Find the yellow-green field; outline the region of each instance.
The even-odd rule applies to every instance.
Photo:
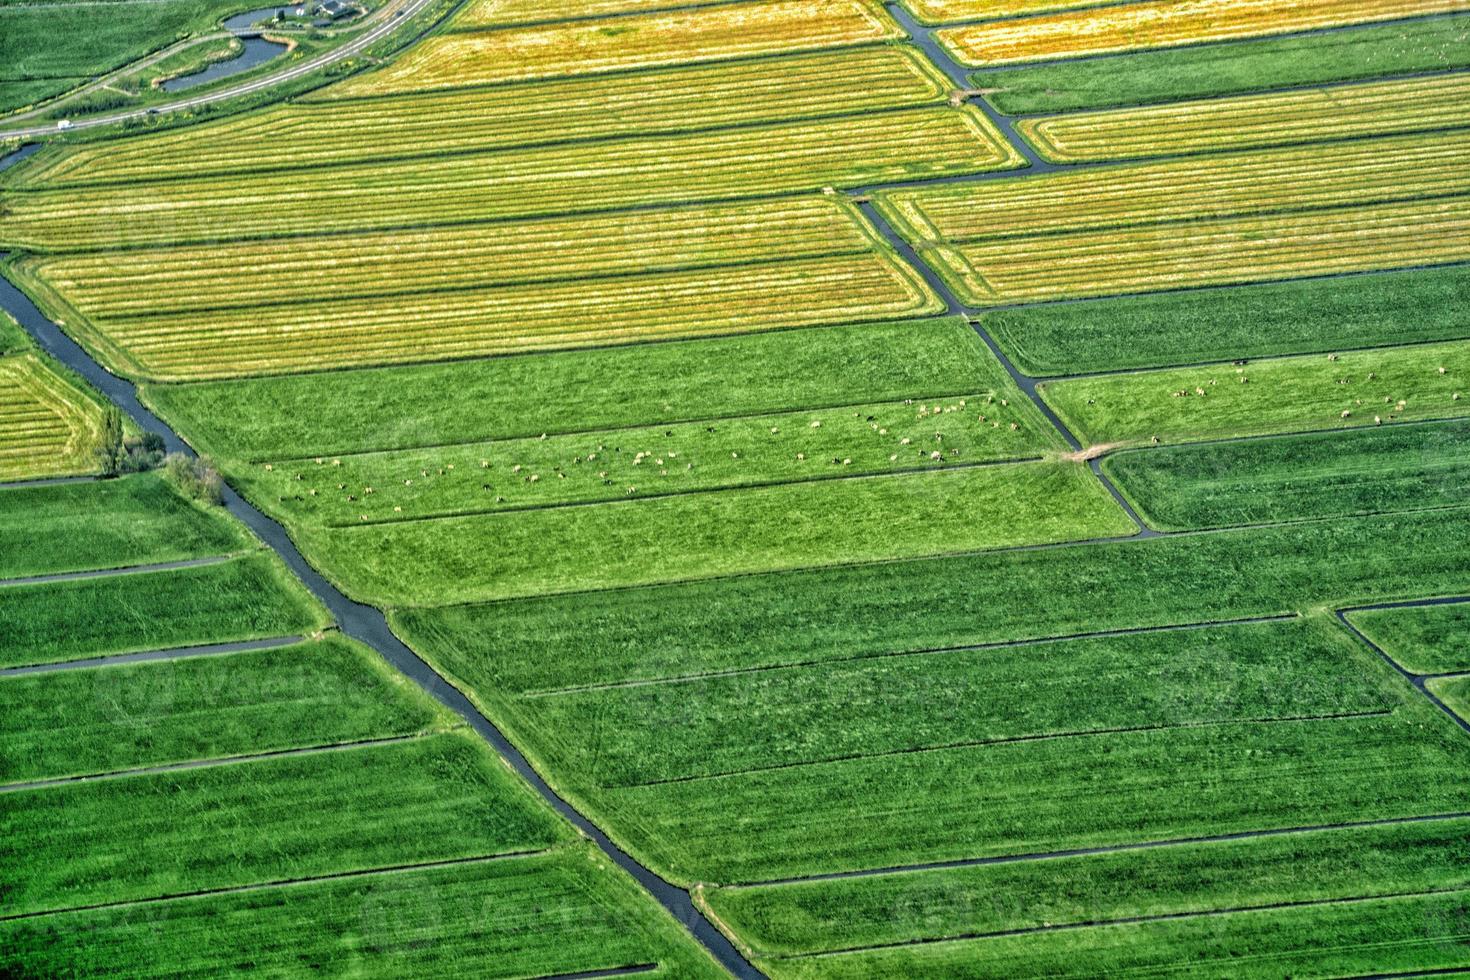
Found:
[[[1454,74],[1441,77],[1377,82],[1022,120],[1017,127],[1047,158],[1061,163],[1151,157],[1400,133],[1429,132],[1464,127],[1464,107],[1470,96],[1470,74]]]
[[[94,473],[99,466],[95,452],[101,441],[103,412],[93,397],[82,392],[76,384],[61,377],[35,353],[19,353],[0,357],[0,481]]]

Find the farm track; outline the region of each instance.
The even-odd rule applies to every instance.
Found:
[[[236,765],[294,756],[307,756],[403,743],[422,738],[424,733],[358,740],[349,742],[290,748],[261,752],[216,757],[103,772],[23,782],[0,784],[0,794],[54,788],[73,784],[88,783],[124,778],[179,772],[197,769]]]
[[[666,881],[638,862],[558,794],[525,757],[473,703],[395,635],[381,610],[351,600],[309,564],[283,527],[225,485],[223,506],[270,547],[318,600],[327,608],[344,634],[367,645],[441,704],[460,716],[525,780],[539,797],[594,842],[607,857],[635,879],[668,912],[727,970],[742,980],[762,976],[724,934],[699,909],[688,892]],[[146,431],[161,433],[168,451],[196,455],[174,429],[139,402],[135,385],[112,374],[43,314],[27,297],[6,280],[0,278],[0,306],[8,310],[42,349],[85,379]]]
[[[99,667],[220,655],[278,648],[303,642],[308,638],[301,636],[287,636],[266,639],[174,648],[125,654],[118,654],[0,669],[0,679]]]
[[[15,586],[46,584],[89,579],[167,571],[206,566],[222,563],[232,559],[232,554],[122,567],[9,578],[0,578],[0,589]],[[5,485],[7,489],[14,485]]]

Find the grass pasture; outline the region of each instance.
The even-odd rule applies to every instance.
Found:
[[[0,728],[0,783],[54,778],[414,734],[450,724],[445,713],[370,650],[333,633],[322,639],[283,647],[223,655],[90,668],[0,679],[0,703],[6,721]]]
[[[1357,610],[1345,614],[1352,625],[1410,672],[1423,675],[1470,671],[1470,602],[1421,607]]]
[[[1428,688],[1438,697],[1458,716],[1466,721],[1470,721],[1470,676],[1461,676],[1430,679],[1427,683]]]
[[[242,527],[221,514],[187,502],[157,474],[142,474],[114,480],[0,490],[0,579],[157,563],[248,550],[254,541]]]
[[[1470,506],[1470,423],[1456,422],[1403,425],[1132,451],[1108,457],[1101,465],[1152,527],[1174,530],[1300,520],[1433,507]]]
[[[1085,975],[1113,975],[1131,970],[1157,972],[1209,970],[1254,980],[1291,976],[1332,977],[1366,975],[1378,969],[1409,973],[1427,971],[1461,972],[1464,968],[1465,914],[1470,892],[1452,891],[1337,903],[1117,925],[1088,931],[1050,930],[1032,934],[860,951],[850,955],[783,961],[777,978],[858,978],[876,975],[917,975],[1041,977],[1072,971]]]
[[[336,526],[389,521],[623,500],[638,494],[661,495],[832,478],[941,469],[950,466],[1038,457],[1063,446],[1028,401],[1005,398],[992,391],[917,406],[906,402],[846,406],[835,409],[700,421],[369,454],[272,461],[240,473],[241,484],[295,520]]]
[[[400,744],[361,747],[160,774],[143,774],[0,794],[1,867],[9,914],[57,911],[93,904],[310,877],[376,867],[537,850],[568,840],[571,832],[472,734],[444,733]],[[98,846],[106,841],[127,841],[126,848]]]
[[[1060,304],[1046,304],[993,311],[984,315],[983,325],[1024,372],[1037,376],[1076,374],[1224,360],[1470,338],[1470,267],[1453,266],[1321,279],[1218,288]]]
[[[204,644],[305,634],[327,626],[326,614],[274,556],[261,552],[228,559],[218,563],[166,571],[143,572],[49,583],[0,587],[0,668]]]
[[[1399,75],[1470,68],[1470,55],[1465,46],[1470,17],[1456,15],[1321,33],[1143,51],[1055,63],[991,70],[973,75],[974,84],[987,90],[986,98],[1002,112],[1012,115],[1072,112],[1233,95],[1294,86],[1321,85]]]
[[[171,417],[192,442],[226,462],[248,463],[440,447],[655,426],[661,424],[777,414],[863,403],[959,398],[975,387],[1011,401],[1009,380],[962,318],[863,324],[536,355],[214,382],[144,386],[148,402]],[[574,393],[548,397],[553,390]]]
[[[954,468],[933,472],[827,480],[602,504],[329,528],[305,527],[299,535],[344,589],[361,600],[392,606],[487,600],[540,593],[603,589],[696,578],[1127,535],[1137,530],[1083,464],[1040,462]],[[484,562],[487,548],[495,549],[496,562]]]
[[[1470,344],[1453,342],[1349,352],[1339,355],[1307,355],[1254,361],[1242,366],[1210,365],[1078,378],[1044,383],[1038,389],[1079,438],[1092,444],[1179,442],[1308,431],[1350,429],[1402,421],[1461,418],[1470,408],[1463,394],[1470,371]]]
[[[960,63],[977,67],[1058,60],[1149,49],[1243,39],[1459,11],[1465,8],[1458,0],[1323,0],[1282,4],[1271,0],[1212,0],[1183,4],[1166,0],[1140,0],[941,29],[935,36]]]
[[[333,87],[333,96],[344,98],[424,91],[674,65],[899,40],[905,35],[878,4],[865,0],[760,0],[622,18],[611,24],[592,19],[504,30],[445,33],[429,38],[378,71],[357,76]]]
[[[278,172],[332,163],[514,148],[557,142],[624,137],[652,132],[667,133],[877,111],[942,103],[948,95],[948,81],[912,48],[888,45],[713,65],[692,65],[635,74],[616,74],[437,93],[412,93],[359,100],[334,100],[332,85],[291,104],[255,113],[247,120],[227,119],[174,132],[43,151],[3,178],[14,187],[62,186],[233,173]]]
[[[1464,818],[1418,824],[1363,827],[1028,862],[885,874],[848,879],[706,890],[704,900],[734,932],[748,938],[774,976],[801,968],[786,957],[918,940],[937,943],[959,936],[976,937],[1011,931],[1086,924],[1082,935],[1106,934],[1110,922],[1126,918],[1207,915],[1219,909],[1371,897],[1386,893],[1467,890],[1464,869],[1469,826]],[[1032,935],[1031,943],[1046,944],[1045,935]],[[1086,949],[1097,940],[1078,941]]]
[[[1026,119],[1018,123],[1018,130],[1048,160],[1067,163],[1144,158],[1406,133],[1427,133],[1464,126],[1461,110],[1470,91],[1470,73],[1457,73],[1436,77],[1366,82],[1310,89]]]
[[[0,967],[39,967],[87,977],[113,976],[119,971],[144,972],[162,962],[185,973],[350,968],[369,975],[446,973],[483,976],[557,975],[647,966],[650,977],[713,977],[722,975],[682,931],[623,876],[613,873],[591,843],[572,843],[549,852],[433,868],[179,900],[151,905],[73,912],[0,924]]]

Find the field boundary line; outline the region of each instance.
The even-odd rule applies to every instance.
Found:
[[[747,889],[903,874],[917,874],[933,871],[1022,862],[1055,860],[1151,849],[1222,843],[1260,838],[1423,823],[1470,819],[1470,811],[1456,812],[1241,831],[1215,835],[1203,835],[1050,851],[1000,855],[927,863],[779,878],[717,887]]]
[[[1384,717],[1394,714],[1391,708],[1317,715],[1220,719],[1172,724],[1146,725],[1012,736],[844,755],[706,774],[697,774],[631,783],[599,784],[602,789],[612,791],[630,790],[748,776],[825,765],[838,765],[875,759],[1024,743],[1172,731],[1196,730],[1232,726],[1255,726],[1325,722]]]
[[[0,681],[6,678],[64,671],[197,657],[224,655],[283,647],[311,641],[308,636],[284,636],[256,640],[236,641],[215,644],[191,646],[89,657],[56,662],[24,665],[0,669]]]
[[[1071,931],[1127,925],[1208,918],[1290,909],[1355,904],[1400,899],[1462,894],[1470,895],[1470,887],[1454,887],[1417,891],[1278,902],[1204,910],[1173,912],[1084,921],[930,938],[922,938],[838,949],[804,952],[777,957],[781,959],[811,959],[898,948],[947,944],[1064,931]],[[1429,937],[1424,937],[1425,942],[1436,941]]]
[[[254,892],[278,888],[300,887],[329,882],[375,876],[407,873],[432,869],[530,858],[554,853],[553,847],[536,850],[508,851],[504,853],[445,859],[351,870],[297,878],[280,879],[234,886],[166,894],[133,899],[5,915],[0,915],[0,922],[25,920],[49,916],[136,907],[166,902]]]
[[[1282,614],[1222,620],[1092,631],[1080,633],[964,645],[860,654],[838,658],[818,659],[659,678],[641,679],[523,692],[514,696],[523,699],[540,698],[624,688],[691,682],[756,673],[792,669],[804,669],[832,664],[852,663],[880,659],[954,654],[1125,636],[1250,625],[1289,622],[1303,618],[1297,611]]]
[[[646,963],[627,966],[564,974],[546,975],[536,978],[536,980],[595,980],[599,978],[625,976],[651,972],[659,968],[660,964],[656,963]]]
[[[0,784],[0,794],[24,792],[121,779],[275,760],[284,757],[317,755],[397,744],[418,740],[439,733],[434,729],[427,729],[412,734],[329,743],[191,760],[95,773],[90,773],[21,782]]]
[[[230,554],[91,570],[45,574],[12,578],[0,578],[0,589],[22,586],[40,585],[94,579],[149,574],[218,565],[256,552],[239,552]]]
[[[1026,456],[958,463],[919,469],[902,469],[888,472],[839,474],[761,482],[755,482],[591,500],[508,507],[496,510],[469,510],[341,523],[323,523],[318,526],[331,530],[345,530],[362,527],[377,527],[476,517],[491,517],[507,514],[553,511],[699,496],[717,493],[745,491],[880,479],[901,479],[931,473],[962,472],[1000,466],[1021,466],[1048,462],[1045,456]]]

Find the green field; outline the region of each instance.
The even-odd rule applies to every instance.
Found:
[[[1239,366],[1224,364],[1069,379],[1038,385],[1043,396],[1079,437],[1089,443],[1191,442],[1208,439],[1372,426],[1397,421],[1459,418],[1468,413],[1470,402],[1463,395],[1470,387],[1470,347],[1463,343],[1442,343],[1262,360]]]
[[[1354,626],[1407,670],[1421,675],[1470,670],[1470,603],[1432,606],[1352,611],[1347,617]]]
[[[629,880],[609,873],[605,859],[588,844],[573,843],[552,852],[404,872],[104,910],[71,912],[28,920],[0,922],[0,967],[53,969],[77,976],[114,976],[118,971],[145,972],[164,962],[180,972],[350,970],[367,975],[446,973],[505,977],[567,973],[658,964],[645,975],[684,978],[722,975],[691,943],[674,922],[656,910]]]
[[[409,864],[542,849],[567,840],[570,834],[474,735],[441,734],[398,745],[370,746],[163,774],[136,775],[0,795],[1,854],[8,913],[13,915],[202,890],[304,878],[394,864]]]
[[[1470,321],[1462,313],[1470,307],[1470,267],[1454,266],[1448,268],[1398,271],[1351,276],[1013,308],[986,313],[982,323],[1024,371],[1037,376],[1093,373],[1189,363],[1470,338]]]
[[[1427,681],[1427,687],[1462,719],[1470,723],[1470,676],[1458,676],[1450,678],[1435,678]]]
[[[1465,41],[1470,33],[1470,18],[1454,16],[1288,37],[1137,52],[1036,66],[975,73],[971,80],[1001,112],[1014,115],[1077,111],[1234,94],[1303,85],[1313,85],[1470,67]]]
[[[829,408],[857,403],[954,398],[976,389],[998,389],[1008,381],[962,318],[826,328],[597,350],[222,382],[145,386],[145,398],[217,457],[252,462],[410,449],[654,425]]]
[[[182,498],[157,474],[143,474],[116,480],[0,490],[0,577],[20,577],[164,562],[247,550],[255,546],[248,533],[216,511],[207,510]]]
[[[9,111],[60,93],[139,58],[182,37],[214,28],[221,18],[242,9],[238,0],[109,0],[105,13],[99,13],[96,4],[64,0],[43,5],[8,3],[0,7],[0,107],[0,111]]]
[[[324,627],[328,622],[324,612],[271,553],[257,552],[213,564],[170,571],[145,572],[41,584],[0,586],[0,668],[168,648],[304,634]]]
[[[764,954],[773,957],[886,944],[1093,923],[1092,936],[1103,931],[1108,921],[1136,917],[1188,916],[1225,908],[1241,909],[1284,902],[1301,903],[1402,892],[1470,890],[1465,867],[1470,825],[1464,818],[1416,824],[1353,828],[1093,855],[753,887],[710,889],[704,897],[720,918]],[[795,965],[771,963],[772,972],[785,972]]]
[[[128,665],[116,665],[0,679],[0,700],[6,719],[0,730],[0,782],[37,780],[413,734],[446,724],[444,713],[369,650],[334,634],[320,640],[260,651]]]
[[[1175,530],[1314,519],[1438,507],[1470,506],[1470,423],[1456,422],[1419,424],[1131,451],[1107,457],[1102,467],[1153,528]]]
[[[302,528],[301,537],[349,595],[391,606],[486,600],[551,592],[582,591],[705,577],[1129,535],[1137,530],[1083,464],[1046,462],[944,469],[933,473],[826,480],[706,494],[688,494],[605,504],[320,529]],[[494,563],[483,560],[488,548],[495,551]]]

